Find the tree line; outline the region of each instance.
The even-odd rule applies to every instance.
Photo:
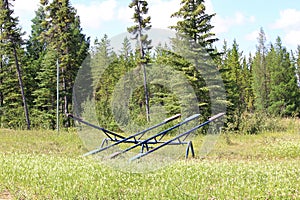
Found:
[[[171,45],[162,44],[154,48],[146,32],[151,29],[151,16],[148,16],[148,3],[144,0],[132,0],[129,5],[133,12],[133,26],[127,29],[133,38],[124,38],[120,52],[114,52],[107,35],[100,39],[96,39],[91,46],[90,38],[85,35],[80,25],[80,18],[69,0],[41,0],[39,9],[35,13],[28,41],[23,39],[24,34],[18,24],[18,17],[14,17],[12,1],[6,0],[0,0],[0,17],[1,24],[0,31],[0,127],[5,128],[32,128],[55,129],[56,125],[56,105],[59,105],[60,118],[59,122],[61,126],[70,127],[74,124],[65,114],[74,112],[72,95],[77,73],[83,66],[84,61],[90,58],[90,64],[95,66],[108,65],[100,79],[96,81],[85,79],[94,90],[89,98],[94,98],[96,106],[97,119],[102,126],[114,130],[120,130],[115,120],[111,103],[115,86],[125,73],[133,70],[141,72],[143,76],[143,87],[138,88],[133,92],[128,105],[132,118],[140,125],[144,125],[151,120],[151,105],[158,105],[164,108],[165,113],[168,117],[181,111],[181,99],[163,85],[147,82],[147,71],[153,63],[163,67],[168,67],[183,74],[195,93],[198,104],[198,108],[204,119],[212,113],[211,87],[207,85],[208,72],[204,73],[197,68],[197,64],[216,65],[224,84],[227,100],[218,102],[226,107],[227,117],[226,126],[233,130],[239,130],[243,128],[243,121],[247,116],[265,114],[269,116],[292,117],[299,117],[300,99],[299,82],[300,46],[294,51],[287,50],[279,36],[274,43],[267,43],[263,27],[260,31],[255,55],[244,55],[235,39],[229,48],[225,40],[222,49],[217,49],[214,45],[218,39],[212,31],[213,27],[210,20],[216,15],[207,13],[203,0],[182,0],[180,9],[171,16],[178,18],[177,24],[170,27],[177,35],[171,39]],[[56,88],[57,64],[59,68],[59,82],[60,100],[56,101]],[[181,52],[187,41],[189,49],[188,56],[182,56]],[[137,40],[137,45],[132,48],[130,40]]]

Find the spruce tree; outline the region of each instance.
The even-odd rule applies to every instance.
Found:
[[[94,44],[92,52],[92,61],[91,66],[92,66],[91,70],[93,83],[94,92],[98,90],[99,81],[101,81],[102,75],[104,71],[112,62],[115,56],[112,48],[110,44],[110,41],[107,36],[106,33],[100,41],[96,38],[94,42]]]
[[[169,90],[171,89],[165,86],[169,85],[167,83],[159,85],[159,84],[154,85],[154,88],[151,88],[152,93],[152,97],[151,99],[152,105],[158,105],[159,108],[163,107],[166,112],[167,116],[174,115],[181,112],[181,107],[180,102],[178,98],[175,93]],[[178,70],[175,66],[182,66],[186,64],[188,67],[189,63],[185,59],[173,53],[167,46],[163,46],[159,45],[155,50],[156,55],[155,56],[155,64],[159,67],[155,73],[159,74],[163,74],[164,68],[168,67],[175,72],[168,72],[168,74],[174,73]],[[180,82],[182,80],[176,80],[174,76],[172,80],[165,80],[167,76],[163,76],[162,80],[158,80],[162,83],[171,81],[175,84],[171,84],[174,89],[178,89],[183,87]]]
[[[183,66],[177,65],[176,68],[184,73],[193,87],[199,102],[199,108],[204,118],[210,115],[210,104],[218,97],[213,97],[210,99],[209,87],[215,87],[211,85],[216,81],[212,79],[215,73],[213,65],[214,65],[213,61],[218,55],[212,47],[214,42],[218,40],[212,32],[213,27],[210,23],[211,20],[216,14],[207,14],[205,9],[204,0],[181,0],[181,7],[178,11],[171,15],[171,17],[177,17],[179,20],[176,25],[169,27],[176,31],[176,38],[172,38],[172,43],[174,52],[184,58],[189,63],[183,62]]]
[[[46,48],[47,44],[46,42],[41,40],[41,35],[47,30],[44,25],[43,27],[43,22],[45,22],[46,18],[45,8],[44,7],[40,5],[40,6],[36,12],[35,10],[35,16],[32,20],[31,33],[29,36],[29,38],[26,44],[26,48],[28,56],[29,57],[33,60],[32,61],[41,59],[41,54],[45,53]]]
[[[38,73],[41,69],[41,64],[44,59],[46,52],[46,43],[40,41],[40,37],[42,33],[46,31],[43,27],[42,24],[46,17],[44,9],[41,5],[35,13],[37,15],[32,20],[31,33],[28,40],[26,42],[26,55],[25,59],[26,63],[25,68],[26,72],[25,83],[27,90],[26,96],[28,97],[28,101],[31,108],[32,120],[39,119],[39,118],[34,117],[36,108],[34,101],[35,101],[34,91],[38,89],[41,80],[36,79]],[[36,115],[39,116],[40,114]],[[32,122],[35,123],[37,122]]]
[[[254,99],[252,87],[252,80],[253,82],[252,73],[252,58],[250,53],[248,60],[247,60],[245,55],[242,62],[242,97],[241,95],[242,99],[243,109],[247,112],[253,112],[254,108]]]
[[[120,80],[129,70],[133,69],[136,65],[129,41],[126,37],[123,42],[123,46],[121,49],[121,53],[118,57],[113,50],[110,45],[110,41],[107,35],[105,35],[100,41],[96,40],[93,48],[93,52],[92,65],[94,77],[95,91],[96,108],[97,118],[101,125],[111,130],[120,131],[119,126],[116,122],[115,117],[117,117],[113,112],[114,106],[112,106],[113,100],[113,94],[116,89],[116,85]],[[124,91],[120,91],[123,93],[128,93],[127,87],[132,83],[125,82],[124,87]],[[137,109],[137,106],[135,104],[131,109],[134,113]],[[124,102],[124,99],[120,100]],[[121,112],[116,113],[120,114]]]
[[[263,28],[261,28],[260,31],[258,38],[258,44],[256,53],[253,62],[253,91],[255,98],[255,105],[256,109],[260,111],[266,111],[269,105],[270,83],[270,77],[269,66],[267,65],[266,58],[267,53],[266,41],[266,37]]]
[[[26,99],[23,81],[22,61],[24,54],[24,50],[22,49],[23,41],[21,37],[23,34],[18,26],[18,17],[13,17],[13,13],[14,13],[12,4],[7,0],[0,0],[0,19],[1,29],[0,33],[1,65],[1,72],[0,79],[1,83],[0,90],[1,91],[2,117],[1,121],[5,123],[9,126],[16,127],[22,126],[22,122],[18,118],[23,119],[20,115],[20,109],[23,103],[23,107],[26,123],[27,129],[30,129],[30,123],[29,112]],[[18,90],[21,93],[17,93]]]
[[[211,54],[211,56],[216,56],[214,52],[214,48],[212,48],[214,42],[218,40],[212,32],[213,27],[210,23],[211,19],[216,15],[214,14],[206,14],[206,8],[204,4],[205,0],[181,0],[181,7],[178,11],[171,15],[171,17],[176,17],[180,19],[175,26],[170,27],[175,30],[180,38],[188,38],[193,45],[197,45],[193,47],[195,48],[200,47],[204,48],[207,52]]]
[[[114,84],[117,70],[116,63],[113,62],[116,58],[111,46],[107,35],[105,34],[101,40],[96,39],[94,42],[92,61],[91,66],[92,64],[92,76],[94,92],[94,98],[96,102],[96,110],[98,121],[100,121],[102,126],[112,129],[116,128],[109,125],[113,124],[113,116],[111,110],[111,96],[113,89]]]
[[[34,98],[35,96],[34,103],[34,126],[39,127],[46,129],[55,129],[56,125],[55,115],[56,109],[56,83],[56,69],[56,65],[57,55],[55,50],[48,49],[44,56],[39,66],[40,68],[35,79],[38,84],[36,89],[33,93]]]
[[[120,51],[120,56],[124,58],[125,59],[131,58],[129,57],[133,55],[132,53],[132,50],[130,40],[126,37],[125,37],[122,44],[122,49]]]
[[[249,76],[248,67],[245,59],[242,58],[242,53],[239,52],[238,43],[234,40],[232,48],[228,50],[226,48],[226,57],[223,58],[224,60],[221,66],[222,76],[225,82],[225,86],[227,95],[227,99],[229,103],[227,107],[227,113],[229,122],[233,125],[233,129],[237,130],[240,128],[241,120],[242,113],[246,110],[246,91],[249,86],[248,83]]]
[[[295,66],[296,64],[296,70],[298,81],[298,85],[300,88],[300,45],[297,46],[297,52],[296,50],[297,55],[295,59],[296,59]]]
[[[76,14],[76,10],[72,7],[69,0],[55,0],[50,3],[47,1],[41,0],[41,4],[45,7],[46,20],[42,22],[43,26],[47,31],[43,32],[41,37],[41,41],[46,42],[47,46],[47,51],[55,50],[57,53],[57,58],[59,62],[60,70],[60,92],[62,96],[61,107],[62,108],[61,112],[65,114],[70,112],[73,109],[71,108],[72,102],[72,90],[75,79],[78,71],[83,61],[88,55],[89,43],[89,39],[82,33],[82,29],[80,26],[80,19]],[[64,126],[68,128],[71,124],[68,118],[64,118]],[[49,68],[52,66],[44,66]]]
[[[299,89],[297,85],[296,69],[294,64],[292,62],[290,54],[282,44],[280,37],[278,37],[274,47],[272,46],[267,56],[268,65],[270,66],[270,95],[269,93],[270,104],[268,108],[269,113],[282,116],[287,116],[298,115],[299,107],[298,108],[299,96]]]
[[[135,25],[128,28],[128,32],[132,34],[134,39],[137,40],[137,50],[138,54],[137,62],[143,73],[144,97],[145,96],[146,118],[149,123],[150,119],[150,112],[149,97],[149,93],[147,85],[146,68],[146,66],[149,61],[147,58],[147,53],[151,48],[151,40],[148,39],[148,35],[143,32],[150,30],[151,27],[150,22],[151,18],[150,16],[146,17],[144,17],[148,12],[148,4],[146,0],[132,0],[132,1],[129,5],[129,7],[134,9],[134,14],[132,19],[134,20]]]

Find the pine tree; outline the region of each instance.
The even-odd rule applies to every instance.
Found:
[[[62,96],[61,107],[64,114],[71,112],[72,96],[72,90],[73,86],[76,76],[81,64],[88,54],[89,42],[89,38],[86,38],[84,34],[81,34],[82,30],[80,26],[80,19],[76,14],[76,10],[72,7],[69,0],[55,0],[50,3],[47,1],[42,0],[41,3],[45,8],[46,20],[42,22],[43,26],[47,31],[43,32],[40,40],[47,43],[47,49],[51,51],[53,48],[57,53],[57,58],[59,62],[60,70],[60,88]],[[64,118],[64,126],[68,127],[71,125],[68,118]],[[49,68],[52,66],[44,66]]]
[[[177,22],[175,26],[170,27],[175,30],[180,38],[184,38],[189,40],[192,45],[197,45],[193,47],[196,49],[200,47],[204,48],[211,56],[216,56],[214,53],[214,48],[212,48],[213,43],[219,40],[215,36],[215,34],[211,32],[213,27],[210,23],[211,19],[216,15],[214,14],[207,14],[206,9],[204,4],[204,0],[182,0],[181,3],[182,7],[178,11],[171,15],[171,17],[176,17],[183,20]]]
[[[54,84],[56,81],[56,65],[57,55],[55,50],[48,49],[44,56],[42,61],[40,64],[40,69],[37,73],[37,75],[35,79],[38,84],[36,89],[33,93],[34,98],[35,96],[34,103],[34,126],[49,129],[55,129],[56,125],[55,117],[56,107],[56,84]]]
[[[296,70],[298,81],[298,85],[300,88],[300,45],[298,45],[297,48],[297,54],[296,61],[295,66],[296,64]]]
[[[193,87],[199,102],[199,108],[204,118],[210,115],[210,104],[218,98],[213,96],[210,100],[209,86],[211,88],[216,87],[212,85],[215,81],[212,75],[216,73],[214,67],[212,67],[215,63],[212,62],[219,54],[215,52],[215,48],[212,48],[213,44],[217,39],[212,31],[213,26],[209,22],[215,14],[210,15],[206,13],[206,9],[204,4],[204,0],[181,0],[181,7],[178,11],[171,15],[171,17],[176,17],[180,19],[175,26],[170,27],[176,31],[176,38],[172,39],[172,43],[174,52],[187,60],[191,64],[181,63],[185,65],[178,65],[177,70],[183,71]]]
[[[230,123],[234,124],[234,129],[238,130],[240,126],[241,120],[241,116],[245,109],[245,101],[244,103],[245,95],[245,88],[246,86],[243,80],[243,63],[241,63],[242,55],[239,51],[238,45],[235,39],[232,46],[232,49],[227,50],[226,57],[223,62],[222,69],[223,80],[226,80],[225,85],[227,96],[227,100],[229,101],[229,105],[227,106],[227,110],[228,118]]]
[[[252,83],[253,79],[252,74],[252,58],[250,53],[249,57],[248,62],[245,56],[243,59],[242,66],[242,94],[241,98],[242,98],[243,109],[247,112],[253,112],[254,108],[254,99],[252,87]]]
[[[266,110],[268,108],[269,104],[270,82],[270,75],[269,68],[266,62],[267,49],[266,46],[266,37],[263,28],[261,28],[260,31],[258,39],[258,44],[256,54],[253,61],[253,90],[255,98],[255,106],[257,110],[262,111]]]
[[[118,57],[113,50],[110,45],[110,41],[107,35],[105,35],[100,41],[96,40],[93,52],[92,64],[93,68],[94,77],[95,91],[96,108],[97,118],[99,122],[100,120],[102,126],[106,127],[111,130],[120,131],[119,124],[116,123],[115,116],[113,112],[114,106],[112,106],[113,94],[116,89],[116,85],[124,74],[135,67],[136,65],[129,41],[127,38],[124,39],[123,46],[121,50],[121,53]],[[127,88],[132,83],[126,82],[124,85],[124,91],[120,91],[126,95],[128,92]],[[131,110],[137,110],[136,105]],[[124,81],[130,81],[129,79]],[[124,99],[120,100],[124,102]],[[122,112],[121,110],[118,114]]]
[[[27,129],[30,129],[30,121],[28,108],[25,93],[23,81],[22,62],[22,56],[24,56],[24,50],[22,49],[23,41],[21,37],[23,34],[18,26],[18,18],[13,17],[13,9],[11,3],[7,0],[2,0],[0,3],[1,10],[0,11],[0,19],[1,29],[0,42],[1,56],[1,71],[0,80],[1,84],[0,89],[1,93],[2,115],[1,123],[6,123],[10,126],[17,127],[23,124],[21,123],[18,118],[22,119],[20,111],[20,107],[23,105]],[[16,91],[20,91],[20,94],[16,93]],[[16,77],[14,72],[16,72]]]
[[[120,56],[124,58],[125,59],[129,59],[133,54],[132,55],[132,50],[130,40],[126,37],[125,37],[122,44],[122,49],[120,51]]]
[[[100,121],[102,126],[115,130],[115,127],[110,126],[114,122],[113,116],[111,110],[111,95],[113,91],[113,87],[115,80],[117,70],[115,70],[116,66],[114,62],[116,58],[111,46],[107,35],[105,34],[101,40],[96,39],[94,42],[92,61],[92,65],[93,87],[95,92],[94,97],[96,104],[96,110],[98,121]]]
[[[102,75],[103,74],[105,69],[111,64],[114,59],[115,55],[112,48],[110,44],[110,41],[107,36],[106,33],[100,41],[97,38],[95,39],[92,54],[92,61],[91,65],[93,67],[91,68],[93,84],[94,91],[98,90],[99,81],[101,81]]]
[[[163,82],[170,82],[170,80],[165,78],[174,73],[176,73],[178,69],[174,69],[174,66],[178,66],[189,65],[187,61],[181,57],[173,53],[167,46],[163,46],[159,45],[155,51],[156,54],[154,59],[155,61],[155,66],[160,66],[155,73],[160,74],[164,73],[165,69],[169,68],[169,71],[167,70],[168,75],[162,75],[162,80],[155,80],[160,83],[165,83],[160,85],[158,84],[154,85],[154,88],[151,88],[152,93],[151,104],[154,105],[158,105],[159,108],[163,107],[166,112],[166,116],[171,116],[181,112],[181,107],[180,102],[174,91],[170,91],[170,88],[167,87],[168,83]],[[184,88],[180,80],[178,80],[174,77],[172,77],[172,88],[177,91],[180,91],[180,88]]]
[[[47,31],[43,28],[42,23],[45,19],[46,15],[44,9],[41,5],[35,13],[36,15],[34,19],[32,19],[31,33],[27,42],[26,43],[26,57],[25,59],[26,63],[25,68],[26,72],[25,83],[27,90],[26,96],[28,97],[28,102],[31,108],[31,112],[34,116],[35,105],[34,102],[35,100],[34,91],[38,89],[38,85],[41,83],[35,78],[38,76],[38,72],[40,71],[41,67],[40,67],[46,53],[46,48],[47,44],[45,42],[41,42],[40,40],[40,36],[43,32]]]
[[[270,66],[270,95],[269,93],[270,104],[268,108],[269,113],[276,115],[290,116],[294,115],[298,115],[299,109],[298,105],[299,99],[299,89],[297,85],[296,69],[292,62],[290,55],[287,51],[285,47],[283,47],[279,36],[276,41],[275,47],[272,46],[267,56],[268,65]]]
[[[144,33],[144,32],[149,30],[151,27],[150,22],[151,18],[150,16],[146,17],[142,17],[148,13],[148,5],[147,1],[143,0],[132,0],[132,1],[129,5],[129,7],[134,9],[134,13],[133,18],[135,25],[131,27],[128,28],[128,32],[132,34],[134,39],[137,40],[137,44],[138,58],[137,57],[138,64],[141,69],[143,73],[144,94],[145,96],[146,118],[149,123],[150,119],[150,113],[149,96],[149,92],[147,87],[146,66],[149,61],[147,58],[147,53],[151,48],[151,40],[148,39],[148,35]]]

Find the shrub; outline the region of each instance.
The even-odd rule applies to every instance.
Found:
[[[287,127],[282,123],[281,122],[282,119],[278,117],[272,116],[265,113],[260,112],[254,113],[245,112],[240,116],[235,116],[235,118],[240,118],[240,123],[238,129],[239,132],[247,134],[257,134],[261,132],[266,131],[274,132],[283,131],[287,129]],[[231,127],[235,127],[235,126],[234,122],[227,125],[227,130],[228,130],[232,131]]]

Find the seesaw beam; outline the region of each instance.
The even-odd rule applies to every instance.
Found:
[[[173,138],[158,146],[144,153],[141,153],[131,158],[130,161],[135,161],[133,160],[139,159],[145,156],[150,154],[150,153],[154,152],[167,145],[175,141],[175,140],[179,140],[180,138],[185,137],[185,138],[189,135],[194,131],[204,126],[225,115],[225,113],[220,113],[210,118],[205,122],[196,126],[193,128]],[[193,151],[193,147],[191,150]],[[190,144],[188,145],[193,145],[191,144]],[[187,152],[188,154],[188,149]],[[192,153],[193,155],[193,152]]]
[[[147,150],[149,149],[148,144],[159,144],[160,142],[160,140],[156,138],[160,137],[161,138],[165,135],[172,130],[177,128],[199,117],[201,115],[199,114],[195,114],[187,118],[183,121],[167,129],[156,134],[152,136],[147,139],[143,140],[132,146],[122,151],[117,154],[115,154],[113,158],[118,156],[119,155],[127,152],[139,146],[141,146],[143,150],[145,147]],[[182,144],[181,142],[179,143],[175,143],[178,144]]]
[[[145,133],[149,131],[159,127],[172,121],[181,117],[181,114],[177,114],[171,117],[166,119],[160,123],[153,126],[149,128],[127,137],[122,136],[116,133],[90,123],[82,119],[71,114],[67,114],[67,117],[69,117],[79,122],[96,129],[99,130],[103,131],[103,132],[107,137],[102,143],[101,148],[90,151],[83,155],[84,156],[92,155],[100,152],[105,150],[122,143],[132,143],[136,144],[144,140],[140,140],[140,138],[142,138]],[[111,141],[116,142],[108,146],[104,147],[102,147],[105,141]],[[149,142],[149,144],[157,144],[158,142],[153,142]],[[139,136],[139,138],[136,137]],[[160,143],[162,143],[163,142],[159,142]]]
[[[125,137],[118,134],[114,132],[110,131],[106,129],[95,125],[83,120],[84,119],[82,119],[71,114],[67,114],[67,117],[69,117],[79,122],[96,129],[99,130],[103,131],[104,134],[112,141],[116,141],[122,139],[126,138]]]
[[[161,126],[170,122],[174,120],[179,118],[181,115],[182,114],[178,114],[171,117],[164,120],[164,121],[149,128],[132,135],[131,135],[116,142],[110,145],[97,149],[90,151],[83,155],[83,156],[87,156],[102,152],[103,151],[115,146],[119,145],[119,144],[127,142],[132,139],[134,140],[129,142],[132,143],[139,143],[141,137],[147,132]],[[139,138],[135,138],[138,136],[140,136]]]

